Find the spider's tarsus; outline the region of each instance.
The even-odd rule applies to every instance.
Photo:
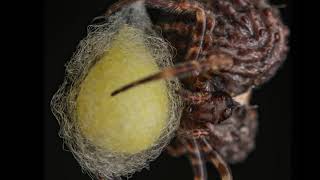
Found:
[[[122,92],[139,85],[142,84],[152,81],[157,80],[162,78],[162,76],[161,72],[150,76],[148,76],[144,78],[128,84],[118,89],[117,89],[111,93],[111,96],[114,96]]]
[[[118,94],[120,92],[118,91],[113,91],[111,94],[111,96],[114,96]]]

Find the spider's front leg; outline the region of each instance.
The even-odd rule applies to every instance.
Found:
[[[189,76],[193,74],[199,74],[203,72],[207,72],[210,71],[218,73],[223,70],[225,70],[230,69],[233,65],[233,59],[230,57],[224,54],[212,54],[207,58],[201,61],[189,61],[176,66],[175,67],[167,68],[159,72],[154,74],[138,80],[123,86],[118,89],[117,89],[111,93],[111,96],[114,96],[122,92],[139,85],[147,83],[153,81],[163,79],[169,79],[174,77],[178,77]]]
[[[122,8],[139,1],[144,3],[148,7],[159,9],[165,11],[169,13],[176,14],[177,16],[181,16],[186,13],[187,14],[191,14],[195,16],[195,25],[191,29],[192,41],[190,44],[187,54],[185,58],[187,60],[198,60],[200,55],[203,50],[203,45],[206,49],[211,45],[212,39],[212,34],[215,24],[215,20],[212,12],[204,7],[202,4],[196,1],[185,0],[181,1],[163,0],[122,0],[117,3],[111,6],[105,14],[108,16]],[[175,22],[173,24],[169,23],[168,26],[174,26]],[[185,26],[185,25],[177,27],[179,28]]]
[[[213,149],[206,139],[206,136],[201,136],[203,137],[182,139],[180,140],[184,142],[184,146],[186,147],[187,151],[187,155],[190,160],[192,167],[194,175],[194,180],[207,180],[207,176],[206,161],[208,161],[212,163],[216,168],[221,178],[221,180],[231,180],[233,179],[231,171],[228,165],[215,149]]]

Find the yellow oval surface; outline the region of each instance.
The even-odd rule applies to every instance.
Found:
[[[136,87],[112,97],[110,95],[112,91],[126,84],[159,71],[159,69],[154,58],[145,46],[141,32],[136,29],[126,26],[124,26],[116,36],[109,49],[102,57],[90,70],[81,85],[77,100],[77,115],[81,132],[88,139],[95,145],[110,151],[121,153],[133,154],[145,150],[153,145],[161,135],[162,131],[167,126],[169,105],[168,90],[165,81],[157,81]]]

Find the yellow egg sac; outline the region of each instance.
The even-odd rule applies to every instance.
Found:
[[[157,140],[168,123],[169,103],[168,90],[165,81],[157,81],[135,87],[129,90],[112,97],[111,92],[120,87],[126,84],[159,71],[159,67],[148,49],[145,45],[144,40],[140,31],[128,26],[124,26],[115,37],[109,48],[96,63],[92,66],[87,75],[81,84],[76,103],[76,108],[77,120],[82,134],[86,138],[93,144],[106,150],[118,153],[134,154],[150,148]]]

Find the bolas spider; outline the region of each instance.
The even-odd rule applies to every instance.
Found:
[[[276,72],[284,60],[288,50],[287,43],[288,29],[281,21],[278,10],[270,5],[264,0],[199,0],[195,1],[189,0],[145,0],[144,3],[147,8],[153,23],[154,27],[162,30],[164,38],[170,42],[177,50],[177,54],[174,60],[176,66],[164,69],[160,72],[121,87],[113,92],[112,97],[130,88],[159,79],[167,79],[178,76],[184,87],[177,92],[183,99],[186,105],[183,111],[180,126],[177,131],[175,138],[167,148],[167,152],[174,156],[187,155],[191,161],[195,180],[207,180],[205,162],[212,162],[218,171],[222,180],[231,180],[232,176],[227,163],[235,163],[243,160],[254,147],[254,141],[257,125],[257,113],[255,107],[249,104],[251,89],[268,81]],[[141,0],[121,0],[110,7],[106,14],[108,16],[124,7]]]
[[[124,176],[129,177],[134,173],[144,168],[165,149],[173,156],[186,155],[190,160],[193,168],[195,180],[207,180],[206,162],[210,162],[215,166],[223,180],[232,180],[232,175],[227,163],[236,163],[245,159],[253,149],[257,126],[257,116],[256,107],[250,105],[250,97],[253,88],[267,82],[277,71],[283,62],[288,51],[287,42],[289,30],[281,21],[278,10],[262,0],[120,0],[109,8],[107,12],[102,16],[106,21],[101,24],[88,26],[88,35],[80,42],[76,52],[66,66],[65,80],[51,100],[51,108],[60,125],[60,135],[81,166],[89,175],[102,179],[120,179]],[[168,46],[173,46],[177,52],[173,60]],[[151,83],[157,80],[169,80]],[[124,93],[127,89],[133,89]]]

